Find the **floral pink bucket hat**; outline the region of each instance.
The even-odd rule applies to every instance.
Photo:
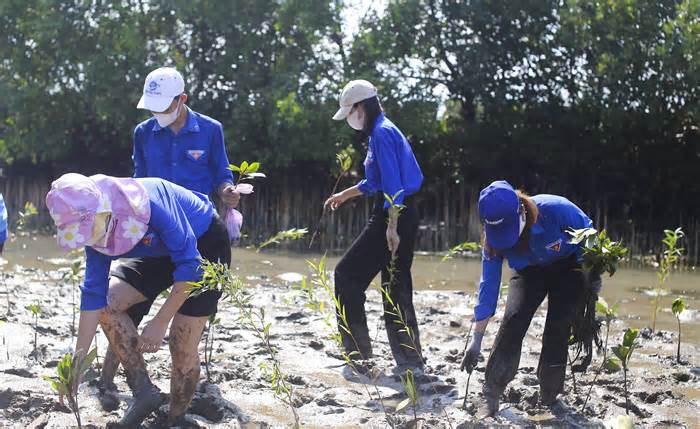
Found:
[[[57,228],[58,242],[59,246],[66,250],[89,246],[101,253],[112,256],[122,255],[131,250],[143,237],[147,231],[150,218],[150,202],[146,189],[134,178],[118,178],[102,175],[96,175],[88,177],[75,173],[68,173],[53,182],[46,199],[47,206]]]

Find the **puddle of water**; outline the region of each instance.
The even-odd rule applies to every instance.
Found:
[[[622,268],[613,278],[604,278],[603,297],[611,304],[620,302],[620,317],[629,325],[640,328],[650,325],[652,300],[647,291],[656,284],[656,273],[650,269]],[[235,248],[233,252],[233,266],[238,273],[252,283],[272,282],[281,280],[291,284],[299,281],[302,275],[309,275],[309,270],[306,260],[320,260],[321,255],[284,252],[271,252],[257,253],[249,249]],[[416,254],[412,271],[415,290],[458,290],[473,293],[477,290],[481,267],[480,260],[459,258],[441,262],[441,256]],[[669,283],[670,295],[661,297],[660,311],[657,320],[657,329],[677,331],[677,321],[669,309],[674,296],[685,296],[689,312],[682,317],[684,342],[700,343],[700,317],[697,310],[700,306],[700,275],[692,271],[672,273]],[[9,263],[0,269],[8,270],[18,264],[27,267],[47,269],[54,269],[64,261],[70,260],[58,247],[52,237],[40,236],[36,237],[21,237],[7,244],[3,256]],[[332,270],[340,257],[332,256],[327,259],[327,269]],[[505,266],[503,280],[509,279],[508,270]]]

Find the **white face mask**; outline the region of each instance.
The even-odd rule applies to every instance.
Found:
[[[360,132],[364,127],[364,114],[357,109],[352,112],[348,116],[346,120],[350,127]]]
[[[180,101],[178,98],[178,103],[176,109],[172,112],[167,114],[163,113],[152,113],[161,127],[164,128],[170,125],[178,118],[180,106]]]
[[[526,213],[523,211],[521,211],[519,218],[519,235],[522,235],[526,225]]]

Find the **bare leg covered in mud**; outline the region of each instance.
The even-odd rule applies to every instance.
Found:
[[[174,423],[186,413],[193,396],[200,376],[200,361],[198,353],[198,346],[208,317],[195,317],[177,314],[171,323],[169,338],[169,346],[172,358],[172,368],[170,390],[170,403],[169,422]]]
[[[113,278],[110,282],[110,286],[108,298],[108,306],[102,313],[100,320],[103,331],[108,338],[111,346],[125,369],[127,382],[134,395],[134,401],[118,426],[125,427],[135,427],[149,414],[160,406],[162,399],[160,392],[151,382],[147,372],[143,356],[138,350],[139,337],[133,322],[126,312],[129,307],[146,299],[143,295],[123,280]]]

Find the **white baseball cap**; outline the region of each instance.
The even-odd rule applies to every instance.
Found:
[[[354,104],[369,98],[377,96],[377,89],[369,82],[365,80],[353,80],[346,85],[341,93],[339,101],[340,108],[333,117],[334,120],[343,120],[348,116]]]
[[[150,72],[146,78],[144,83],[143,94],[138,103],[137,108],[149,110],[153,112],[163,112],[169,107],[175,97],[178,96],[184,92],[184,80],[182,76],[176,69],[168,67],[163,67]]]

